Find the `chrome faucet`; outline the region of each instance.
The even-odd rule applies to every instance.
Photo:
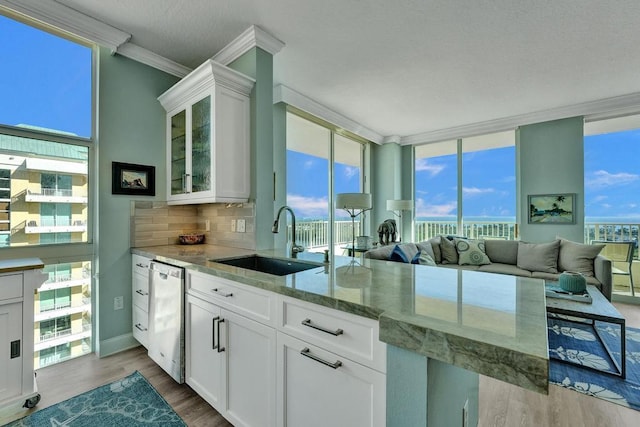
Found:
[[[293,258],[297,258],[297,254],[304,251],[304,247],[296,244],[296,224],[295,215],[293,211],[290,207],[286,206],[282,206],[277,213],[276,218],[272,227],[272,233],[278,233],[279,229],[279,222],[280,216],[283,210],[287,210],[291,214],[292,224],[292,243],[290,257]]]

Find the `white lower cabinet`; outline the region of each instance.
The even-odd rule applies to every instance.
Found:
[[[186,382],[235,426],[275,426],[276,420],[275,404],[276,374],[276,333],[274,328],[264,325],[191,295],[187,295],[186,320],[187,329],[186,340]]]
[[[278,425],[292,427],[302,426],[309,427],[341,426],[358,427],[384,426],[386,422],[386,375],[382,373],[278,331],[277,337],[278,347]]]
[[[22,303],[4,304],[0,301],[0,362],[0,402],[19,396],[22,392],[22,370],[23,358],[20,353],[20,344],[22,337]]]

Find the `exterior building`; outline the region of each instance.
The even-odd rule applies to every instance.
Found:
[[[78,242],[87,241],[88,191],[88,152],[84,148],[34,139],[0,134],[0,246],[23,246]],[[91,352],[91,262],[72,262],[46,265],[44,271],[48,278],[42,287],[37,290],[35,297],[34,337],[35,341],[34,366],[38,368],[70,358]]]

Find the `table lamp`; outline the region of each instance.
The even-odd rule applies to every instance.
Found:
[[[352,259],[355,255],[355,218],[359,215],[368,210],[372,209],[372,201],[371,194],[367,193],[340,193],[336,195],[335,204],[336,208],[342,209],[348,212],[352,220],[352,244],[351,249]]]
[[[398,233],[400,237],[400,241],[402,241],[402,229],[403,221],[402,212],[406,210],[413,210],[413,200],[387,200],[387,210],[393,212],[395,216],[399,216],[399,222]]]

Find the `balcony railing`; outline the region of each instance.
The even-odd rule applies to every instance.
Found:
[[[40,338],[40,342],[44,342],[47,341],[61,337],[71,335],[73,330],[69,329],[65,329],[67,330],[64,330],[52,332],[41,333]]]
[[[27,190],[25,196],[25,202],[53,202],[76,203],[86,204],[88,200],[87,194],[75,192],[70,189],[62,189],[42,188],[38,191]]]
[[[446,220],[438,221],[415,221],[415,236],[413,240],[417,242],[426,240],[439,235],[455,235],[481,239],[497,239],[514,240],[516,236],[516,223],[512,221],[468,221],[463,223],[462,229],[458,230],[457,221]],[[638,237],[640,230],[640,223],[618,223],[586,222],[584,232],[584,242],[589,243],[594,240],[605,240],[616,241],[629,240],[638,242]],[[328,247],[328,220],[301,220],[296,223],[296,234],[297,242],[308,249]],[[350,220],[346,221],[335,221],[334,226],[335,245],[350,243],[352,238],[352,225]],[[360,223],[356,221],[355,225],[356,233],[360,227]],[[288,231],[290,239],[291,228],[289,225]],[[638,258],[638,248],[634,257]]]

